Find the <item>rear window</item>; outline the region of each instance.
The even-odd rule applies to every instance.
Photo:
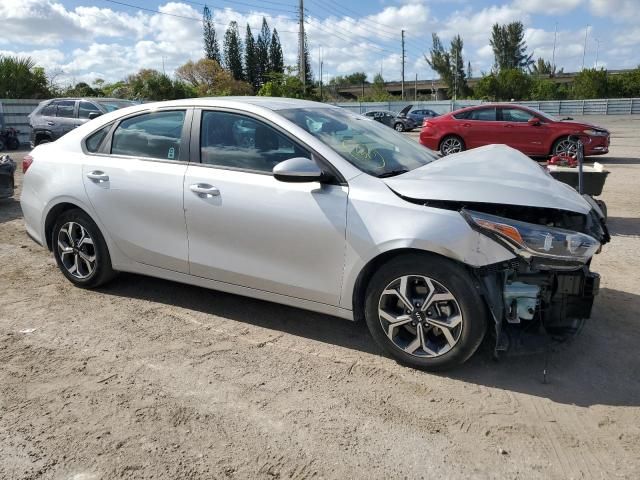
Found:
[[[138,105],[138,102],[122,100],[101,100],[95,102],[105,109],[107,113],[123,108],[131,106]]]
[[[100,146],[110,130],[113,124],[109,124],[94,133],[88,137],[85,141],[85,146],[87,151],[93,153],[97,152],[99,150]]]
[[[113,136],[111,153],[114,154],[171,160],[179,160],[182,130],[185,116],[185,110],[146,113],[123,120],[114,132]]]
[[[496,108],[480,108],[482,109],[471,110],[468,114],[466,118],[469,120],[486,121],[496,121]]]

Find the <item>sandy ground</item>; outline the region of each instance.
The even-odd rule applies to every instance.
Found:
[[[587,118],[613,130],[612,152],[601,160],[611,172],[603,195],[608,204],[613,240],[593,262],[603,278],[593,317],[575,342],[550,355],[548,384],[542,383],[543,356],[534,355],[493,362],[486,347],[461,369],[444,375],[429,374],[398,366],[374,345],[364,326],[283,306],[134,275],[122,275],[106,288],[89,292],[72,287],[56,269],[52,256],[25,236],[18,200],[0,200],[0,479],[205,478],[556,478],[640,478],[640,327],[637,316],[640,309],[640,117]]]

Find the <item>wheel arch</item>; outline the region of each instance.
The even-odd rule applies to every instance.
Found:
[[[454,137],[459,138],[462,143],[463,146],[466,150],[466,143],[463,137],[457,133],[445,133],[439,138],[438,143],[438,150],[440,150],[442,146],[442,144],[447,138]]]
[[[572,135],[572,133],[565,133],[558,135],[554,136],[549,146],[549,155],[553,156],[554,152],[554,149],[557,142],[561,140],[568,139],[568,137]]]
[[[464,264],[455,259],[433,251],[416,248],[406,247],[389,250],[381,253],[368,261],[360,271],[356,279],[352,293],[352,299],[353,317],[355,321],[359,321],[364,320],[366,291],[372,277],[381,266],[399,257],[411,255],[419,255],[427,258],[432,257],[437,257],[464,266]]]

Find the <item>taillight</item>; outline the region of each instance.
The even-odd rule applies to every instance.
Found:
[[[423,123],[422,127],[429,127],[433,125],[426,117],[423,121]]]
[[[23,174],[27,172],[28,168],[30,167],[33,162],[34,159],[33,158],[31,155],[27,155],[23,157],[22,166],[22,168]]]

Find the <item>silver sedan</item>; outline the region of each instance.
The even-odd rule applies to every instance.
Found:
[[[399,361],[419,368],[436,369],[458,365],[471,357],[489,331],[497,354],[508,348],[513,329],[543,331],[557,336],[571,333],[590,313],[599,278],[586,266],[608,236],[597,205],[554,180],[534,162],[509,147],[491,146],[441,159],[432,152],[371,119],[325,104],[297,100],[243,97],[188,100],[139,105],[99,116],[54,142],[36,147],[24,160],[26,170],[21,200],[27,232],[35,241],[51,250],[63,275],[78,287],[91,288],[105,284],[119,271],[133,272],[276,302],[354,320],[365,319],[373,338]]]

